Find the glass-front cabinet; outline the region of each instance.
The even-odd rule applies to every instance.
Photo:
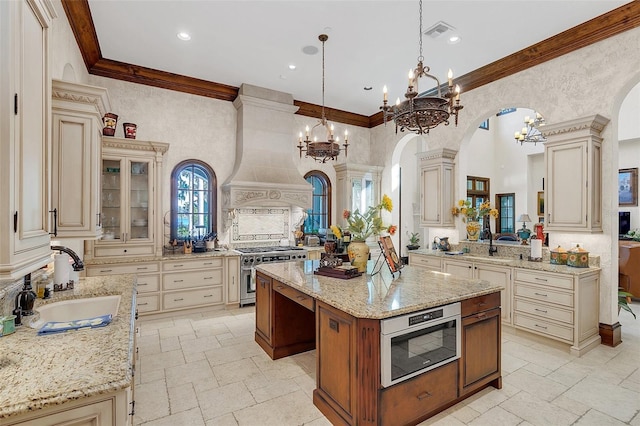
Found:
[[[341,225],[344,225],[342,217],[343,210],[348,210],[353,211],[357,209],[361,212],[366,212],[369,207],[378,204],[381,198],[380,191],[380,184],[382,167],[356,164],[343,163],[334,165],[336,171],[337,201],[336,211],[338,216],[336,222]]]
[[[163,155],[168,148],[168,144],[163,143],[103,137],[101,168],[101,219],[103,226],[103,236],[101,240],[85,242],[85,258],[116,257],[135,255],[162,255],[162,217],[161,186]]]

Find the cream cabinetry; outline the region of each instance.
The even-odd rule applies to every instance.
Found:
[[[101,165],[102,177],[101,195],[103,234],[102,240],[85,242],[85,259],[133,256],[152,255],[160,256],[162,252],[161,194],[163,155],[168,149],[169,145],[165,143],[103,137],[102,142],[102,161]]]
[[[344,210],[353,211],[357,209],[361,212],[365,212],[368,207],[378,204],[381,196],[381,179],[382,167],[347,163],[333,165],[336,171],[336,198],[337,204],[335,210],[340,216]]]
[[[240,298],[240,260],[239,256],[234,256],[230,257],[226,257],[225,260],[226,266],[225,271],[226,293],[226,301],[227,305],[238,305]]]
[[[102,235],[102,226],[100,214],[100,184],[101,180],[100,169],[102,126],[101,117],[111,109],[110,103],[106,89],[53,79],[52,86],[52,177],[51,193],[52,197],[51,208],[56,211],[53,234],[58,238],[96,239]]]
[[[510,267],[495,265],[479,262],[471,262],[467,261],[442,259],[442,272],[466,278],[473,278],[480,279],[504,286],[505,289],[500,292],[501,318],[503,323],[508,324],[512,324],[512,268]]]
[[[3,420],[2,424],[8,426],[56,426],[67,425],[82,426],[86,425],[123,426],[132,425],[132,395],[130,387],[117,392],[88,398],[82,398],[78,400],[60,405],[56,405],[12,418]]]
[[[0,211],[0,278],[18,278],[50,262],[48,175],[49,167],[48,163],[51,129],[51,84],[49,74],[49,49],[50,27],[57,14],[50,0],[0,1],[0,115],[0,203],[3,207]]]
[[[409,252],[408,256],[409,258],[409,265],[419,267],[423,269],[434,271],[438,271],[438,272],[442,270],[441,259],[435,256],[423,255],[415,253]]]
[[[601,132],[609,120],[599,115],[595,115],[581,119],[545,126],[544,133],[548,139],[545,145],[545,173],[547,185],[545,195],[545,230],[551,232],[602,232],[602,226],[602,167]]]
[[[160,285],[161,277],[160,273],[161,269],[160,262],[156,261],[144,262],[124,263],[100,265],[91,265],[86,267],[86,274],[88,277],[126,274],[135,274],[137,277],[137,289],[136,306],[139,314],[155,313],[160,311]]]
[[[454,161],[457,151],[444,148],[441,149],[429,151],[418,154],[420,161],[420,226],[433,226],[450,227],[454,226],[454,218],[451,213],[451,209],[454,205],[454,192],[455,166]]]
[[[224,304],[224,261],[223,257],[192,260],[163,261],[162,288],[162,311],[168,311],[186,308],[190,308],[221,304]]]
[[[569,275],[516,268],[514,280],[514,326],[542,336],[570,344],[572,353],[579,356],[600,343],[599,328],[599,272],[592,272],[579,275]]]

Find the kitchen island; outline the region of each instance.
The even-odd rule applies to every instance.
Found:
[[[500,350],[501,331],[500,310],[500,285],[477,279],[468,279],[407,266],[394,278],[385,268],[377,275],[366,275],[346,280],[314,275],[318,261],[267,264],[257,267],[256,286],[256,341],[273,360],[316,348],[316,388],[313,395],[313,402],[333,424],[356,425],[383,425],[416,424],[488,386],[501,387]],[[461,321],[460,358],[391,386],[383,386],[381,376],[381,322],[389,318],[450,304],[460,301]]]

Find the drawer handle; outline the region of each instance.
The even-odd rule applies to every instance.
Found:
[[[138,267],[137,270],[146,270],[149,268],[147,267]]]
[[[204,295],[204,299],[205,298],[213,297],[213,295],[211,294],[209,295]]]
[[[547,282],[549,280],[542,278],[536,277],[535,279],[539,281]]]
[[[179,280],[174,280],[174,284],[175,283],[183,282],[183,280],[181,279]]]
[[[423,400],[424,399],[433,396],[430,393],[426,391],[417,396],[418,401],[419,400]]]
[[[548,328],[546,326],[542,326],[537,324],[535,324],[536,327],[541,328],[545,330]]]
[[[143,306],[148,305],[148,302],[143,302],[145,303],[138,303],[138,306]]]
[[[476,318],[479,319],[483,319],[487,317],[487,314],[485,313],[484,313],[477,315]]]
[[[535,292],[534,293],[535,295],[544,297],[548,297],[548,295],[546,294]]]
[[[210,262],[205,262],[204,265],[211,265],[214,263]]]
[[[141,283],[138,283],[138,286],[145,286],[149,284],[147,283],[143,283],[145,282]]]
[[[483,302],[476,304],[479,306],[477,307],[481,307],[484,306],[488,303]]]
[[[545,313],[545,314],[549,312],[547,310],[543,310],[536,308],[535,307],[535,311],[543,313]]]
[[[177,298],[179,299],[174,299],[174,301],[182,301],[185,299],[181,298]]]
[[[205,280],[209,280],[213,278],[214,277],[210,276],[208,277],[204,277]]]
[[[277,286],[276,288],[277,290],[281,290],[284,289],[284,286]]]
[[[107,269],[109,270],[100,270],[101,274],[102,273],[112,272],[112,269]]]
[[[174,268],[180,267],[183,267],[183,265],[181,264],[177,264],[172,266],[174,266]]]

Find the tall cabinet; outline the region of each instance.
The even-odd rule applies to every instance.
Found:
[[[454,205],[455,162],[456,151],[446,148],[442,148],[417,154],[420,160],[420,225],[424,227],[431,226],[451,227],[455,225],[451,209]]]
[[[112,109],[106,89],[53,79],[52,84],[52,119],[53,123],[51,209],[55,211],[53,230],[57,238],[97,239],[102,235],[100,182],[101,178],[100,170],[102,127],[101,117]]]
[[[352,211],[357,209],[361,212],[365,212],[369,207],[378,204],[381,198],[381,174],[384,167],[347,163],[333,165],[336,171],[337,202],[336,209],[339,220],[344,209]],[[339,223],[338,219],[333,222]]]
[[[547,138],[545,145],[545,173],[547,185],[545,196],[545,230],[564,232],[602,232],[602,140],[601,133],[609,119],[596,115],[551,125],[544,126],[544,134]]]
[[[50,259],[49,215],[48,210],[48,153],[51,131],[51,86],[49,74],[49,35],[51,24],[57,14],[50,0],[18,0],[0,2],[0,100],[0,181],[0,203],[3,207],[0,211],[0,278],[18,278],[46,264]]]
[[[162,209],[161,188],[164,153],[168,150],[169,144],[165,143],[104,137],[102,141],[102,160],[101,164],[102,180],[101,192],[103,239],[85,242],[85,259],[97,258],[122,257],[132,255],[162,256],[162,226],[161,213]]]

